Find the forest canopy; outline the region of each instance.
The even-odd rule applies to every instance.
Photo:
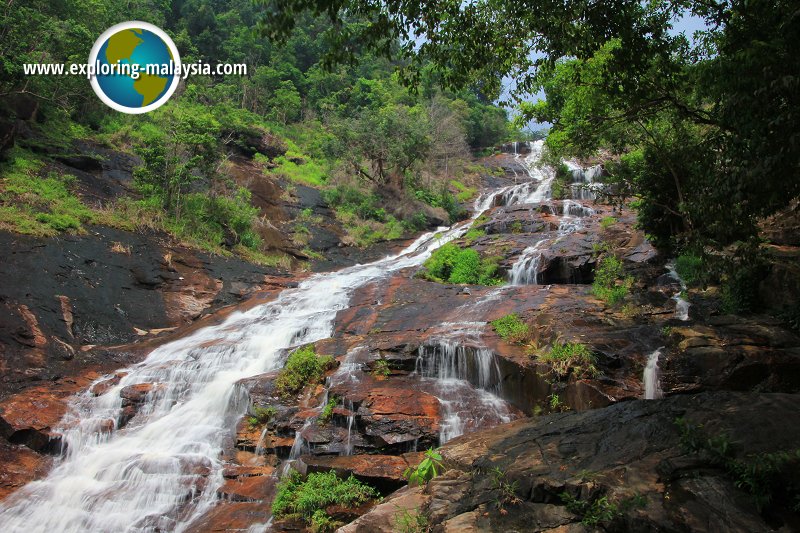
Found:
[[[401,78],[414,86],[431,72],[451,89],[477,83],[490,95],[498,96],[504,76],[515,79],[515,96],[522,101],[542,89],[547,98],[537,103],[521,103],[522,118],[552,123],[548,146],[556,156],[593,154],[602,149],[613,156],[607,169],[620,195],[637,196],[641,223],[661,246],[703,247],[745,242],[755,237],[757,219],[788,205],[800,192],[800,5],[790,0],[707,0],[655,1],[616,0],[601,2],[585,0],[521,2],[516,0],[438,1],[262,0],[261,29],[274,38],[285,38],[298,13],[309,11],[330,19],[332,44],[322,61],[328,65],[354,60],[363,48],[396,60]],[[687,36],[672,29],[675,21],[686,15],[702,20],[706,29]],[[351,19],[366,21],[349,27]]]

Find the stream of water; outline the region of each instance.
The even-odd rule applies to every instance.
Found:
[[[221,456],[224,439],[233,434],[236,422],[247,411],[247,395],[235,384],[242,379],[282,367],[287,349],[330,337],[337,312],[347,307],[354,289],[408,267],[420,266],[436,248],[462,235],[479,215],[497,203],[497,196],[518,198],[531,187],[524,183],[487,193],[476,201],[473,218],[459,225],[423,235],[402,252],[382,260],[308,278],[296,288],[285,290],[272,302],[230,315],[222,324],[208,327],[155,349],[144,361],[123,370],[120,382],[98,397],[88,391],[74,398],[59,430],[66,450],[46,478],[30,483],[0,505],[0,520],[3,532],[41,532],[180,531],[215,504],[217,489],[223,484]],[[137,384],[154,384],[138,414],[122,429],[114,429],[122,414],[121,389]],[[444,441],[461,431],[455,416],[444,414],[450,429],[443,430]],[[444,391],[441,398],[449,414],[459,409]],[[441,383],[443,391],[461,377],[448,375]],[[484,403],[496,402],[488,391]]]

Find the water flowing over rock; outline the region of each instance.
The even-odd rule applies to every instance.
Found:
[[[17,492],[0,507],[0,517],[7,531],[47,530],[68,531],[113,531],[131,527],[179,530],[210,509],[223,482],[221,456],[223,436],[230,434],[246,406],[236,382],[279,367],[285,349],[329,337],[335,314],[346,306],[354,288],[404,268],[421,264],[438,247],[466,232],[466,223],[444,232],[423,235],[398,255],[365,265],[359,265],[331,274],[313,276],[294,289],[286,290],[273,302],[232,315],[220,325],[209,327],[154,350],[145,361],[127,369],[118,383],[99,396],[87,392],[77,397],[60,427],[67,452],[48,477]],[[145,393],[149,395],[122,432],[105,430],[124,417],[121,392],[152,382],[162,385]],[[376,433],[384,440],[393,438],[381,429],[382,417],[373,402],[367,404]],[[493,194],[477,201],[475,218],[493,201]],[[46,500],[49,513],[33,512]]]

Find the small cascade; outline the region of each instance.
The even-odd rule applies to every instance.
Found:
[[[562,214],[560,218],[558,231],[552,242],[548,239],[541,240],[523,250],[509,272],[509,281],[511,285],[523,285],[538,284],[538,278],[545,244],[555,244],[566,236],[583,228],[582,218],[593,215],[595,211],[573,200],[562,200]]]
[[[598,179],[602,176],[603,168],[600,164],[591,167],[585,168],[573,161],[563,161],[571,172],[573,180],[571,184],[571,196],[576,199],[584,201],[589,200],[595,200],[597,196],[597,191],[602,187],[602,183],[598,183]]]
[[[690,303],[683,296],[687,289],[687,285],[679,276],[673,263],[666,264],[666,267],[670,277],[678,282],[681,289],[673,295],[672,298],[675,302],[675,312],[674,317],[682,321],[688,321],[690,317],[689,316]]]
[[[524,250],[509,272],[509,280],[512,285],[523,285],[538,284],[538,273],[543,252],[542,248],[547,240],[541,240]]]
[[[419,348],[415,370],[422,378],[423,386],[428,385],[431,393],[439,399],[442,415],[439,438],[441,444],[473,429],[489,427],[510,421],[512,416],[508,405],[499,396],[501,389],[501,374],[494,354],[480,344],[480,330],[471,323],[459,324],[443,324],[449,331]]]
[[[658,362],[664,347],[660,347],[649,355],[643,374],[643,381],[645,390],[644,395],[644,399],[650,400],[655,399],[659,399],[663,397],[663,392],[660,386],[660,374]]]

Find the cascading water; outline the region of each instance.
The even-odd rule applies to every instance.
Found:
[[[582,167],[574,161],[563,161],[571,173],[573,179],[570,188],[572,197],[579,200],[596,200],[597,192],[603,185],[596,181],[602,176],[603,170],[602,166],[597,165],[587,168]]]
[[[543,250],[541,249],[547,240],[540,240],[533,245],[523,250],[518,260],[513,264],[509,274],[509,280],[512,285],[521,285],[538,284],[538,274]]]
[[[643,374],[643,379],[645,391],[644,398],[648,400],[663,398],[663,392],[660,386],[660,376],[658,362],[664,347],[660,347],[649,355]]]
[[[686,283],[681,279],[677,272],[674,264],[671,263],[666,265],[670,277],[677,281],[680,287],[680,290],[674,294],[672,298],[675,302],[675,318],[684,321],[688,321],[690,317],[689,316],[690,303],[683,297],[687,289]]]
[[[294,289],[284,290],[275,301],[230,315],[222,324],[205,328],[154,350],[142,363],[127,368],[119,382],[97,398],[87,391],[75,398],[60,427],[66,451],[45,479],[30,483],[2,503],[0,517],[4,532],[97,532],[159,530],[180,531],[210,508],[223,481],[221,456],[223,443],[247,408],[246,398],[237,381],[279,368],[286,349],[330,337],[337,312],[348,305],[352,292],[358,287],[407,267],[419,266],[438,247],[463,234],[478,215],[493,205],[499,190],[477,199],[473,219],[455,227],[424,235],[399,254],[365,265],[357,265],[335,273],[311,276]],[[123,429],[106,431],[122,417],[121,389],[136,384],[155,384],[142,409]]]
[[[471,428],[494,426],[511,420],[511,413],[506,402],[500,398],[501,374],[494,354],[480,343],[480,336],[485,323],[441,324],[442,329],[448,331],[419,347],[415,372],[423,377],[423,387],[427,381],[431,384],[430,392],[438,398],[442,409],[442,416],[439,438],[441,444],[461,435]]]

